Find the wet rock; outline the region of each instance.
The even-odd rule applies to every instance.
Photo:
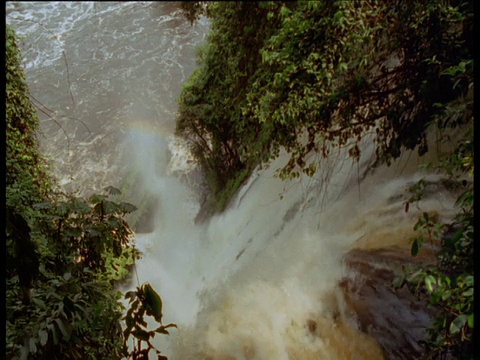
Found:
[[[402,273],[402,265],[417,263],[434,263],[434,251],[424,251],[421,257],[412,258],[408,249],[390,247],[376,250],[352,250],[346,255],[345,260],[349,273],[340,283],[350,315],[356,319],[361,331],[375,338],[383,349],[385,359],[410,359],[417,358],[422,352],[421,342],[425,340],[427,327],[431,324],[433,314],[431,310],[427,309],[425,303],[419,300],[405,288],[395,290],[391,284],[394,278]]]

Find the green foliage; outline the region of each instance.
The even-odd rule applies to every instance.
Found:
[[[26,220],[13,209],[7,205],[6,210],[6,228],[7,250],[7,271],[14,270],[18,276],[19,284],[23,293],[23,302],[27,305],[31,300],[31,294],[30,290],[39,273],[39,257],[36,244],[33,242],[30,234],[31,230]],[[13,248],[13,254],[11,250]]]
[[[300,2],[294,11],[281,11],[283,24],[280,30],[271,37],[262,51],[264,76],[255,82],[253,89],[249,94],[249,107],[244,111],[257,118],[258,122],[274,129],[269,140],[274,154],[282,146],[291,154],[291,159],[281,173],[285,177],[290,173],[305,167],[305,157],[312,149],[327,156],[332,147],[348,147],[352,157],[359,158],[358,143],[366,132],[374,130],[377,136],[375,140],[378,162],[389,161],[399,156],[402,149],[413,149],[418,145],[420,154],[425,153],[428,147],[425,131],[435,118],[444,116],[444,110],[436,104],[444,104],[466,94],[471,76],[470,59],[472,55],[471,46],[465,38],[471,35],[471,15],[465,3],[457,4],[431,1],[426,8],[424,2],[401,3],[354,1],[335,1],[331,2]],[[459,80],[441,75],[454,66],[467,70]]]
[[[466,123],[473,110],[473,101],[461,101],[463,109],[455,106],[454,102],[469,96],[472,79],[473,62],[472,7],[470,2],[460,2],[431,0],[427,2],[339,1],[326,2],[230,2],[209,4],[207,14],[211,21],[211,30],[206,44],[198,60],[201,66],[192,74],[180,97],[177,133],[190,140],[194,153],[206,171],[212,195],[216,202],[224,196],[229,179],[235,179],[244,168],[249,172],[260,163],[265,164],[278,156],[283,148],[290,156],[288,163],[278,174],[283,178],[297,177],[302,173],[312,176],[317,166],[305,160],[312,151],[327,156],[333,147],[348,147],[351,158],[360,159],[359,143],[367,132],[375,133],[377,163],[388,162],[398,157],[403,149],[417,149],[423,155],[428,149],[426,132],[431,125],[443,129],[454,128]]]
[[[6,30],[5,66],[6,76],[6,171],[5,176],[6,182],[7,204],[20,213],[24,212],[33,202],[38,202],[47,194],[51,187],[51,180],[47,175],[45,160],[37,153],[38,141],[35,133],[38,129],[39,121],[36,111],[29,99],[28,90],[21,64],[21,55],[17,47],[14,31],[7,25]]]
[[[137,251],[129,247],[130,230],[122,218],[127,212],[128,204],[122,205],[109,201],[107,195],[93,195],[89,202],[70,196],[57,194],[55,201],[34,204],[33,209],[36,213],[31,226],[33,240],[39,244],[40,262],[40,273],[33,287],[32,303],[28,306],[18,301],[19,285],[14,275],[7,282],[7,308],[11,310],[7,322],[7,353],[11,359],[19,352],[19,358],[57,359],[104,358],[118,359],[122,356],[122,335],[120,324],[123,309],[119,302],[121,295],[114,287],[114,283],[123,279],[128,273],[128,269],[138,255]]]
[[[205,14],[207,6],[208,6],[208,2],[190,1],[182,1],[180,5],[185,17],[189,20],[192,25],[196,21],[203,15]]]
[[[53,235],[54,241],[44,241],[48,249],[50,256],[43,259],[54,267],[60,257],[62,263],[78,263],[100,272],[106,272],[107,258],[113,256],[118,259],[122,256],[124,249],[129,248],[131,232],[123,217],[128,213],[130,208],[134,209],[133,205],[125,203],[118,204],[109,200],[106,195],[93,195],[88,203],[86,200],[68,195],[59,196],[53,204],[47,202],[36,204],[32,207],[38,210],[36,227],[38,231],[37,235],[39,238]],[[129,251],[132,257],[136,257],[135,252]]]
[[[193,152],[204,168],[212,196],[215,200],[211,203],[219,209],[224,209],[223,205],[214,205],[218,200],[225,196],[222,192],[226,191],[229,180],[241,177],[244,170],[250,172],[258,162],[251,152],[255,152],[255,140],[261,128],[242,115],[242,109],[246,104],[246,95],[251,85],[261,60],[260,50],[265,40],[278,25],[277,16],[270,16],[278,12],[281,2],[270,3],[238,2],[209,2],[207,14],[211,20],[211,29],[207,42],[198,56],[197,60],[202,66],[194,71],[188,82],[184,86],[179,102],[179,118],[177,124],[177,133],[190,140]]]
[[[429,330],[425,357],[431,359],[443,358],[449,355],[457,359],[473,359],[474,297],[474,195],[473,184],[464,179],[465,174],[472,177],[474,172],[473,157],[473,117],[463,136],[452,152],[437,164],[437,168],[448,176],[451,181],[459,183],[459,188],[464,188],[455,205],[459,210],[452,223],[446,224],[441,222],[425,213],[418,220],[413,228],[419,232],[419,236],[412,240],[412,255],[416,256],[425,240],[440,243],[441,247],[437,255],[437,262],[436,266],[406,269],[402,279],[397,279],[397,285],[407,285],[412,292],[424,297],[429,305],[436,310],[433,326]],[[426,183],[422,181],[411,187],[412,197],[406,205],[407,212],[409,202],[418,202],[422,196]],[[456,72],[452,71],[450,76],[455,76]],[[456,106],[462,107],[459,101]]]
[[[436,310],[433,326],[429,329],[425,358],[432,359],[442,358],[448,354],[453,355],[455,359],[473,359],[474,297],[474,280],[473,245],[474,241],[473,220],[473,207],[469,209],[462,207],[462,211],[452,224],[447,225],[429,221],[425,223],[423,219],[418,220],[423,228],[433,229],[446,228],[450,229],[448,235],[433,232],[434,240],[441,241],[442,246],[437,256],[437,266],[406,269],[402,279],[397,279],[397,285],[407,285],[411,291],[426,299],[427,303]],[[412,247],[412,254],[416,255],[424,239],[420,238],[414,241]]]
[[[159,360],[167,359],[167,357],[161,355],[160,351],[153,346],[150,341],[157,333],[162,334],[169,335],[168,328],[177,326],[174,324],[162,325],[163,309],[163,304],[160,296],[154,290],[148,282],[136,288],[136,291],[130,291],[125,294],[125,298],[129,300],[130,307],[124,318],[126,325],[124,332],[125,346],[127,346],[129,337],[133,336],[134,345],[132,350],[128,355],[135,359],[149,359],[148,355],[151,350],[155,351]],[[149,331],[147,328],[147,323],[144,318],[145,314],[154,318],[156,322],[161,325],[154,330]],[[142,349],[143,342],[148,346]]]

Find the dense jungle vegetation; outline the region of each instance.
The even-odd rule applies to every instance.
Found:
[[[311,159],[313,153],[325,157],[337,148],[347,148],[350,156],[358,160],[361,154],[361,140],[368,134],[374,134],[376,164],[389,164],[407,150],[416,150],[421,156],[437,143],[450,142],[453,149],[430,167],[460,183],[464,190],[457,203],[459,216],[450,224],[438,224],[425,213],[415,226],[420,236],[412,241],[412,256],[416,255],[423,242],[435,239],[441,243],[437,266],[408,271],[396,286],[406,285],[439,311],[425,347],[425,357],[437,359],[448,356],[458,359],[472,359],[472,334],[474,325],[473,292],[473,87],[473,1],[402,1],[342,1],[274,2],[183,2],[182,7],[188,19],[193,22],[203,15],[209,18],[211,26],[207,41],[198,51],[197,59],[199,66],[184,86],[179,101],[177,134],[189,140],[193,152],[204,169],[210,193],[205,208],[211,212],[222,211],[255,167],[266,165],[285,150],[290,160],[277,174],[284,179],[314,174],[319,164]],[[405,206],[421,200],[421,189],[426,184],[422,181],[412,188],[412,196]],[[437,133],[435,141],[428,141],[427,133]],[[462,134],[454,140],[450,137],[453,132]]]
[[[6,78],[6,324],[6,359],[94,359],[147,358],[150,350],[156,351],[159,359],[166,359],[149,342],[156,333],[165,334],[174,324],[162,325],[162,300],[147,282],[124,295],[129,305],[127,312],[121,301],[122,295],[114,286],[117,282],[125,279],[139,254],[131,240],[131,230],[123,217],[135,210],[135,206],[125,202],[115,202],[111,198],[120,193],[118,189],[109,186],[103,193],[85,199],[61,192],[48,170],[47,161],[38,150],[39,118],[30,100],[15,33],[7,25],[5,62]],[[154,330],[148,330],[144,316],[152,316],[160,326]],[[128,348],[129,341],[134,343]]]

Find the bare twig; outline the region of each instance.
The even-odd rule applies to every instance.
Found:
[[[38,103],[33,105],[35,106],[51,119],[53,120],[53,119],[52,115],[46,113],[44,110],[51,112],[52,114],[59,113],[49,108],[33,96],[30,94],[31,99]],[[85,123],[85,122],[77,118],[60,113],[60,115],[64,118],[73,120],[78,121],[82,124],[89,133],[91,135],[93,135],[91,131]],[[40,105],[43,109],[42,111],[39,107]]]
[[[70,151],[70,139],[67,133],[56,119],[52,116],[46,112],[46,111],[36,104],[32,102],[33,105],[41,112],[50,118],[62,131],[65,135],[67,139],[67,150]]]
[[[74,108],[76,108],[76,105],[71,89],[70,77],[69,72],[69,67],[65,51],[63,50],[62,49],[62,53],[64,57],[65,65],[66,63],[67,75],[67,79],[69,90],[70,95],[72,102]]]

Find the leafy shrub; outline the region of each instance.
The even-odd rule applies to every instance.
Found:
[[[458,209],[458,213],[452,222],[447,224],[439,222],[425,213],[418,220],[414,228],[419,232],[419,236],[412,240],[411,252],[414,257],[426,241],[434,241],[441,245],[435,266],[410,268],[404,271],[403,277],[396,279],[396,286],[407,285],[412,292],[423,298],[436,312],[433,325],[428,331],[428,336],[425,346],[425,358],[435,359],[452,357],[456,359],[473,359],[474,299],[474,193],[473,184],[460,176],[466,173],[473,177],[474,167],[472,160],[473,156],[472,128],[468,128],[463,141],[460,141],[454,152],[438,165],[439,169],[447,174],[453,182],[459,182],[465,189],[458,198],[455,205]],[[419,202],[424,186],[417,186],[410,202]]]

